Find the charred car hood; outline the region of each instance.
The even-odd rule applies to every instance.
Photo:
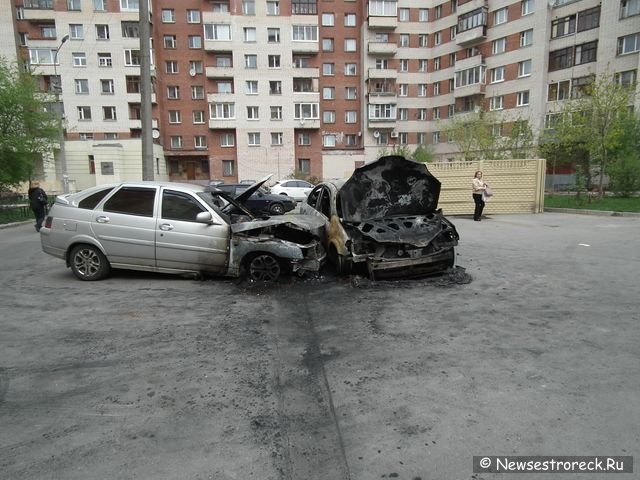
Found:
[[[430,215],[436,211],[440,192],[441,184],[427,169],[424,164],[408,160],[401,156],[386,156],[356,169],[352,175],[339,190],[339,199],[342,209],[342,219],[346,222],[361,222],[400,216]]]
[[[305,230],[319,237],[321,237],[325,222],[318,217],[307,215],[282,215],[261,219],[231,224],[231,232],[236,233],[247,232],[271,227],[284,226],[291,227],[300,230]]]

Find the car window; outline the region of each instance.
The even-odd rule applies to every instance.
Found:
[[[102,209],[106,212],[110,212],[127,214],[140,216],[153,217],[153,212],[156,189],[137,187],[123,187],[107,200]]]
[[[322,190],[320,201],[320,210],[327,218],[331,218],[330,192],[328,188]]]
[[[308,195],[307,199],[307,203],[315,209],[316,207],[318,198],[323,187],[319,186],[318,186]]]
[[[101,202],[103,198],[107,195],[112,191],[114,187],[110,187],[99,191],[81,200],[78,204],[78,208],[87,209],[91,210],[95,208],[97,204]]]
[[[187,194],[170,190],[164,190],[162,198],[161,217],[164,219],[195,222],[197,214],[206,211],[197,201],[195,198]]]

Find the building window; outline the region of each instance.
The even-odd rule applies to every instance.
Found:
[[[410,9],[408,8],[399,8],[398,11],[398,18],[400,22],[409,22],[410,20]]]
[[[504,66],[500,66],[491,70],[491,83],[496,83],[504,81],[505,68]]]
[[[502,110],[504,102],[502,101],[504,100],[503,96],[495,96],[490,99],[490,111]]]
[[[428,47],[428,35],[426,34],[419,34],[418,37],[418,46],[421,47]]]
[[[221,103],[217,103],[210,105],[210,118],[214,120],[227,119],[235,119],[235,104],[230,102],[223,102]]]
[[[307,175],[311,173],[311,171],[310,167],[311,163],[310,159],[307,159],[301,158],[299,159],[298,160],[298,170],[302,173]]]
[[[223,176],[227,177],[234,176],[234,161],[232,160],[222,160],[223,172]]]
[[[346,111],[345,112],[345,123],[350,124],[357,123],[357,112],[355,111],[348,110]]]
[[[493,55],[502,53],[506,51],[506,39],[507,38],[504,37],[497,39],[492,42],[492,51]]]
[[[440,84],[439,82],[435,82],[433,85],[433,95],[435,96],[439,96],[440,94]]]
[[[549,57],[549,72],[571,67],[573,64],[573,47],[568,47],[562,49],[550,52]]]
[[[534,0],[522,0],[521,5],[521,11],[523,16],[533,13],[534,9]]]
[[[409,45],[409,34],[400,34],[399,39],[399,46],[402,47],[408,47]]]
[[[268,55],[268,67],[271,68],[280,68],[281,66],[281,59],[280,55]]]
[[[270,109],[270,119],[273,121],[281,121],[283,118],[282,113],[283,109],[282,106],[271,106]]]
[[[520,47],[530,46],[533,42],[533,29],[529,29],[520,33]]]
[[[345,87],[345,99],[348,100],[356,100],[357,98],[357,87]]]
[[[519,106],[525,106],[529,105],[529,91],[520,91],[522,92],[517,92],[517,96],[516,94],[517,100],[516,105]]]
[[[80,11],[81,9],[81,4],[80,0],[68,0],[67,2],[67,6],[69,11]]]
[[[345,63],[344,68],[344,75],[347,76],[356,76],[357,74],[357,64],[355,63]]]
[[[494,25],[497,25],[505,23],[508,21],[508,9],[509,8],[505,7],[499,9],[494,12]]]
[[[182,149],[183,147],[183,141],[182,136],[171,136],[170,139],[170,148],[173,149]]]
[[[333,63],[323,63],[322,67],[324,76],[331,76],[335,75],[335,64]]]
[[[121,22],[122,36],[124,38],[139,38],[139,26],[138,22],[129,22],[123,21]]]
[[[205,40],[222,41],[227,41],[231,40],[231,24],[205,24],[204,26]]]
[[[617,54],[620,55],[628,54],[636,52],[640,50],[640,33],[633,34],[621,37],[618,38]]]
[[[628,87],[635,85],[637,78],[637,70],[628,70],[630,71],[619,72],[615,74],[615,81],[621,85]]]
[[[332,38],[323,38],[322,41],[322,50],[325,52],[330,52],[334,51],[334,39]]]
[[[347,52],[356,52],[357,50],[357,44],[356,39],[354,39],[348,38],[344,40],[344,51]]]
[[[428,62],[426,59],[419,59],[418,62],[418,71],[421,72],[427,72],[427,68]]]
[[[298,145],[303,146],[310,146],[311,144],[311,138],[309,134],[307,133],[301,133],[299,134],[298,135]]]
[[[435,57],[433,63],[433,67],[434,71],[436,71],[440,70],[441,66],[441,58],[439,57]]]
[[[399,68],[400,72],[408,72],[409,68],[409,63],[408,59],[401,59],[400,61]]]
[[[181,112],[176,110],[169,110],[168,115],[169,113],[169,123],[172,124],[178,124],[182,123]]]
[[[319,103],[294,103],[294,120],[315,119],[319,118]]]
[[[75,93],[78,94],[88,94],[89,92],[89,83],[88,79],[75,79]]]
[[[479,27],[485,27],[487,24],[487,11],[485,7],[481,7],[459,16],[457,26],[457,33],[467,31]]]
[[[434,45],[440,45],[442,42],[442,36],[441,32],[435,32],[434,35]]]
[[[317,15],[317,0],[292,0],[292,14],[297,15]]]
[[[186,13],[187,21],[187,23],[191,23],[192,24],[197,23],[195,24],[200,23],[201,19],[201,14],[200,10],[188,9]]]
[[[251,146],[259,146],[260,144],[260,133],[258,132],[249,132],[248,135],[248,145]]]
[[[269,94],[272,95],[280,95],[282,94],[282,90],[281,81],[269,81]]]
[[[254,54],[244,55],[245,61],[245,68],[250,69],[256,69],[257,67],[257,55]]]
[[[233,83],[230,81],[225,80],[223,81],[221,80],[216,82],[216,89],[217,89],[216,93],[221,94],[232,94],[233,92]],[[246,91],[246,85],[245,87],[245,93]]]
[[[244,42],[247,43],[255,43],[257,40],[256,28],[254,27],[246,27],[244,28],[243,29],[243,34]]]
[[[180,97],[179,90],[179,86],[168,86],[167,89],[167,98],[170,99],[179,99]]]
[[[105,5],[105,0],[93,0],[93,5],[94,11],[104,11],[106,10]]]
[[[174,60],[169,60],[171,61],[166,61],[165,64],[166,73],[171,74],[175,74],[179,73],[178,66],[178,61]]]
[[[205,98],[204,91],[204,87],[202,86],[192,86],[191,89],[191,96],[192,100],[200,100]]]
[[[420,8],[418,12],[418,21],[421,22],[428,22],[429,19],[428,10],[427,8]]]
[[[518,63],[518,76],[521,77],[531,76],[532,65],[532,61],[530,59]]]
[[[113,121],[117,120],[116,110],[116,106],[104,106],[102,107],[103,115],[103,119],[106,121]]]
[[[272,16],[279,16],[280,14],[279,5],[279,1],[267,1],[266,5],[267,7],[267,15]]]
[[[335,123],[336,119],[335,111],[327,110],[323,112],[323,123],[330,124],[331,124]]]
[[[188,45],[190,49],[198,49],[202,48],[202,37],[198,35],[189,35],[188,38]]]
[[[318,41],[318,25],[292,25],[292,41],[303,41],[307,42],[312,41]]]
[[[115,93],[114,80],[112,79],[102,79],[100,80],[101,88],[101,93],[104,94],[112,95]]]
[[[283,144],[283,133],[281,132],[272,132],[271,135],[271,145],[274,146],[282,146]]]
[[[220,135],[220,146],[223,147],[234,147],[235,145],[235,139],[234,134],[230,133],[225,133]]]
[[[322,92],[324,101],[325,100],[334,100],[335,98],[335,88],[333,87],[323,87]]]
[[[323,147],[335,147],[336,145],[336,135],[332,134],[326,134],[324,135],[323,136]]]
[[[598,6],[593,8],[579,12],[578,13],[577,31],[580,32],[588,30],[599,27],[600,13],[600,6]]]
[[[252,16],[256,15],[255,6],[255,1],[253,0],[242,0],[242,11],[243,15]]]
[[[551,28],[551,38],[557,38],[575,33],[576,29],[576,15],[574,14],[557,19],[552,21]]]
[[[257,106],[247,106],[247,120],[259,120],[259,107]]]
[[[174,9],[162,9],[161,15],[162,21],[162,23],[175,23],[176,20],[175,13]]]
[[[248,94],[258,94],[258,81],[256,80],[249,80],[245,82],[245,93]],[[230,92],[225,92],[228,93],[232,93]]]
[[[433,120],[437,120],[440,119],[440,108],[438,107],[434,107],[432,110],[432,116]]]
[[[334,13],[323,13],[322,16],[322,26],[334,26],[335,24],[335,18]]]
[[[267,38],[269,43],[280,43],[280,29],[278,28],[268,28],[267,31]]]
[[[436,131],[432,133],[432,142],[433,144],[437,144],[440,143],[440,132],[438,131]]]
[[[70,38],[73,40],[80,40],[84,38],[84,34],[83,25],[81,24],[70,24],[69,26]]]
[[[99,40],[107,40],[110,38],[109,29],[109,25],[105,25],[99,24],[100,25],[96,25],[96,38]]]
[[[165,49],[175,49],[176,47],[176,36],[174,35],[164,35],[163,40],[163,44]]]
[[[461,71],[455,72],[455,88],[458,88],[470,85],[478,84],[484,82],[485,68],[483,65],[478,66],[467,69]]]
[[[204,135],[198,135],[194,136],[194,148],[197,149],[206,149],[207,147],[207,137]]]
[[[597,61],[597,48],[599,42],[595,41],[579,45],[575,47],[575,65],[578,65]]]
[[[87,106],[78,106],[77,109],[78,120],[84,121],[88,121],[92,119],[91,111],[91,107]]]
[[[398,116],[398,120],[401,121],[408,121],[409,117],[409,109],[407,108],[398,108],[397,110]]]
[[[193,111],[192,114],[192,123],[195,124],[204,124],[205,122],[205,116],[204,111]]]
[[[76,67],[85,67],[87,64],[86,58],[86,54],[83,52],[73,52],[72,55],[73,66]]]
[[[427,95],[427,84],[419,84],[418,87],[418,96],[421,97],[426,97]]]
[[[355,27],[356,25],[356,14],[352,13],[346,13],[344,16],[344,26],[347,27]]]
[[[621,0],[620,9],[620,19],[626,18],[631,16],[640,15],[640,0]]]
[[[204,72],[203,66],[203,62],[199,60],[193,60],[189,62],[189,71],[190,75],[201,74]]]
[[[126,92],[129,93],[135,93],[139,94],[141,92],[140,77],[138,76],[127,76],[125,77],[126,85]]]
[[[442,7],[443,6],[439,5],[435,7],[434,16],[435,14],[435,19],[440,19],[442,16]]]

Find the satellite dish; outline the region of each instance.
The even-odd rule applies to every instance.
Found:
[[[380,136],[380,132],[377,130],[373,132],[373,134],[374,138],[378,138]]]
[[[193,77],[197,74],[196,73],[195,69],[191,69],[189,72],[190,76]]]
[[[160,137],[160,133],[159,129],[153,129],[152,131],[152,135],[153,139],[159,139]]]

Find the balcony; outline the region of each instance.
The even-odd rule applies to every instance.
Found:
[[[486,26],[481,25],[476,27],[457,34],[455,39],[458,46],[465,47],[469,47],[486,41],[487,35],[487,30]]]
[[[458,0],[457,12],[458,16],[460,16],[480,8],[488,8],[488,0],[470,0],[462,1]]]
[[[384,42],[380,42],[370,41],[368,44],[368,50],[369,54],[379,56],[392,56],[396,54],[398,48],[396,43]]]
[[[485,95],[485,86],[484,82],[461,86],[460,87],[456,87],[453,92],[456,99],[464,97],[480,95]]]
[[[52,8],[48,9],[44,8],[23,8],[23,19],[29,21],[36,21],[55,20],[57,11],[56,13]]]
[[[233,103],[236,97],[236,93],[207,93],[207,99],[208,103]]]
[[[368,28],[374,30],[382,30],[380,29],[392,30],[397,28],[398,22],[397,16],[375,16],[369,15],[368,20]]]
[[[369,104],[387,104],[391,103],[396,104],[398,97],[396,92],[374,92],[368,92],[368,98]]]
[[[228,52],[232,50],[232,40],[212,40],[204,39],[204,50],[208,52]]]
[[[307,41],[303,41],[297,40],[291,42],[292,53],[298,53],[315,54],[319,53],[319,43],[317,40]]]
[[[320,68],[304,67],[306,68],[294,68],[291,75],[295,78],[320,78]]]
[[[202,24],[213,24],[221,22],[229,22],[232,18],[231,13],[228,11],[215,12],[204,10],[202,13]]]
[[[234,71],[233,67],[226,67],[209,66],[205,67],[205,77],[214,79],[219,78],[226,79],[230,79],[234,77]]]
[[[396,69],[382,69],[370,68],[368,71],[368,79],[397,79],[398,73]]]
[[[320,129],[320,119],[294,119],[294,128],[307,130],[312,129]]]
[[[382,129],[395,129],[397,125],[397,120],[394,118],[369,118],[367,128],[369,129],[373,129],[377,130]]]
[[[209,118],[208,123],[209,128],[213,130],[224,130],[235,129],[237,125],[236,118],[221,118],[213,119]]]

